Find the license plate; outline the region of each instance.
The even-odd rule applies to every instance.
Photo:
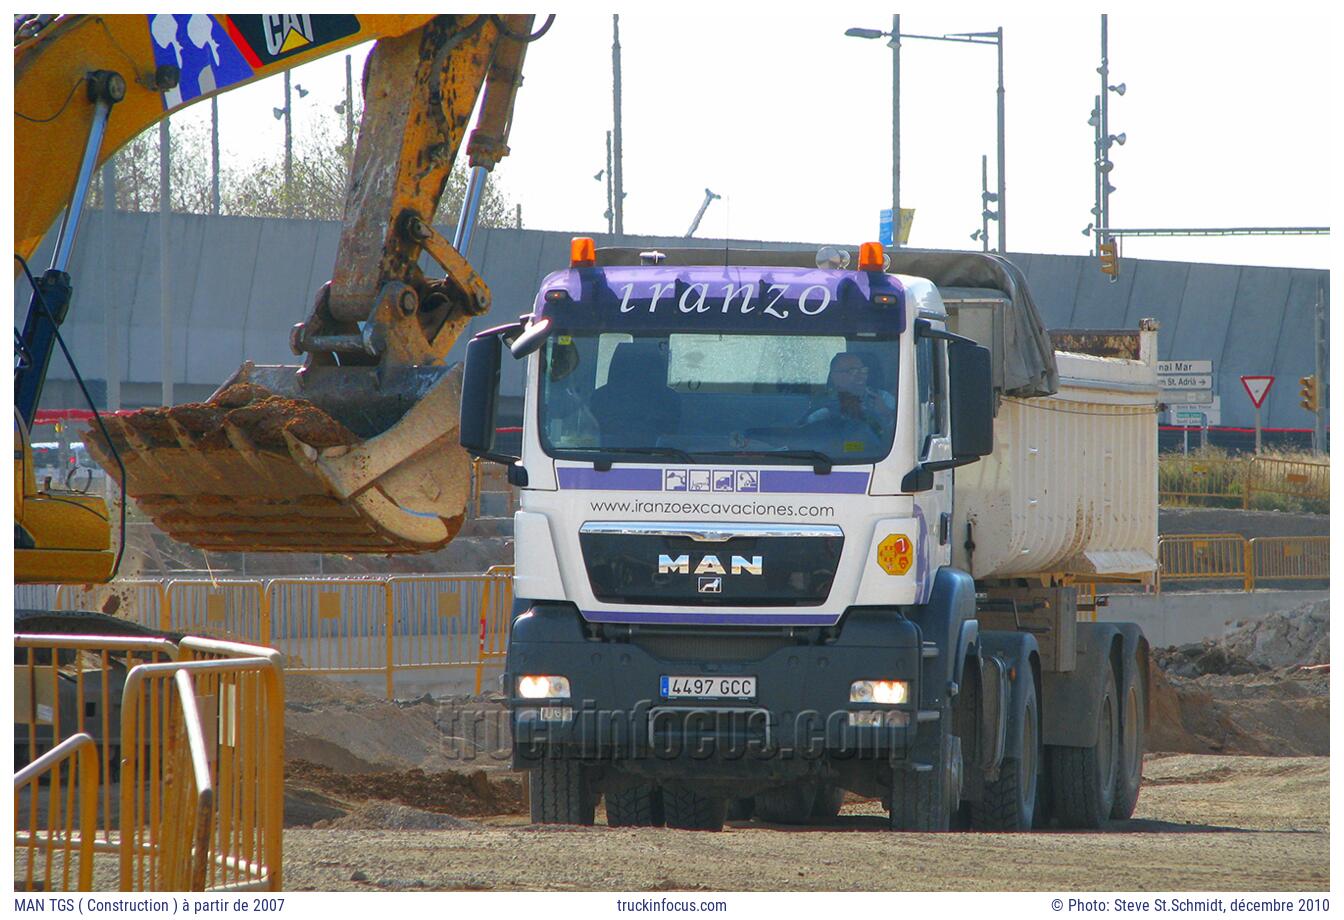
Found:
[[[735,699],[750,700],[756,697],[756,678],[752,676],[671,676],[663,675],[660,680],[660,691],[663,699]]]

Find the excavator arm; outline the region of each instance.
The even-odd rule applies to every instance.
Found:
[[[450,541],[462,524],[470,463],[456,443],[460,373],[446,366],[446,355],[471,318],[489,309],[490,291],[461,253],[430,224],[484,86],[481,117],[468,149],[475,179],[506,153],[509,118],[533,24],[531,15],[348,16],[336,15],[63,16],[30,24],[31,36],[16,35],[16,238],[19,255],[30,256],[62,207],[66,209],[53,266],[38,284],[60,286],[92,169],[129,139],[181,106],[375,37],[366,67],[363,118],[354,156],[336,262],[306,321],[293,329],[290,344],[303,366],[244,366],[204,404],[159,408],[107,419],[108,438],[95,427],[85,438],[93,455],[116,477],[121,458],[127,491],[169,536],[208,549],[316,552],[411,552],[432,550]],[[16,414],[30,425],[50,353],[51,319],[65,315],[58,296],[35,300],[22,336],[27,366],[16,372]],[[423,251],[443,269],[442,277],[429,277],[418,266]],[[27,534],[35,552],[61,550],[40,533]],[[456,244],[470,231],[474,211],[464,210]],[[51,560],[31,567],[50,581]]]

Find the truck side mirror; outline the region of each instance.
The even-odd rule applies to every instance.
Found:
[[[989,350],[959,337],[948,342],[952,451],[956,466],[971,463],[993,452],[993,428],[994,402],[992,385],[991,358]]]
[[[475,335],[467,345],[462,389],[459,439],[461,446],[474,457],[512,465],[519,458],[495,452],[496,421],[501,370],[503,334],[515,330],[515,325],[487,330]]]

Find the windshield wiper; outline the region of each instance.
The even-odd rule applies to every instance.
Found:
[[[685,451],[678,448],[659,446],[649,447],[617,447],[583,448],[581,450],[602,454],[633,455],[647,455],[672,458],[683,463],[694,463],[691,455]],[[613,461],[610,457],[593,457],[594,470],[605,471],[611,468]]]
[[[778,457],[793,458],[812,461],[814,472],[819,475],[825,475],[830,473],[834,463],[833,458],[823,452],[810,449],[761,450],[742,449],[723,451],[696,451],[697,455],[704,456]]]

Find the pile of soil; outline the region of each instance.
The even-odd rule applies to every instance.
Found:
[[[348,774],[302,760],[289,760],[286,765],[287,788],[313,790],[338,801],[357,803],[373,801],[392,802],[440,815],[473,816],[520,814],[524,811],[522,784],[517,777],[505,776],[493,778],[482,769],[464,773],[450,771],[428,772],[417,769],[384,772]]]
[[[1329,755],[1329,606],[1325,600],[1272,614],[1261,620],[1243,623],[1219,639],[1153,651],[1149,749],[1156,752],[1274,755]]]
[[[255,384],[239,383],[227,388],[205,403],[189,403],[163,408],[149,408],[120,418],[150,445],[176,447],[179,443],[170,421],[176,422],[202,450],[230,450],[232,446],[225,432],[225,424],[237,427],[257,448],[285,452],[287,448],[283,433],[287,431],[299,441],[319,448],[355,444],[361,439],[311,402],[280,397]]]
[[[319,821],[313,824],[313,828],[330,828],[346,830],[458,830],[479,827],[475,823],[449,815],[426,811],[383,801],[368,801],[356,807],[346,815],[335,819]]]

